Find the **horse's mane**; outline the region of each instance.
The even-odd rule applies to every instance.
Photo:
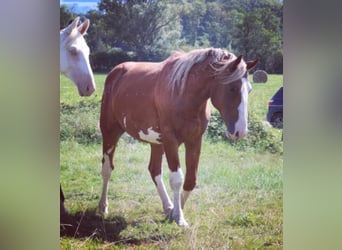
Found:
[[[234,54],[221,49],[211,48],[205,49],[199,49],[191,51],[187,53],[183,52],[177,52],[169,58],[175,60],[175,61],[170,74],[168,83],[172,93],[176,93],[182,94],[184,90],[187,81],[188,75],[193,66],[196,64],[204,61],[208,58],[208,62],[211,67],[212,71],[209,73],[214,76],[223,84],[227,84],[236,80],[240,78],[244,75],[246,70],[246,66],[245,62],[241,61],[237,68],[234,72],[230,72],[226,70],[229,67],[230,63],[236,59],[236,57]]]

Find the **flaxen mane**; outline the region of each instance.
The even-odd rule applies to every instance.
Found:
[[[180,95],[183,93],[186,83],[188,75],[192,67],[197,63],[203,62],[205,60],[210,56],[210,60],[208,61],[213,71],[210,73],[214,76],[223,84],[227,84],[234,81],[239,79],[245,74],[246,70],[246,65],[243,59],[234,72],[229,72],[227,69],[232,61],[237,57],[233,54],[221,49],[209,48],[207,49],[202,49],[194,50],[188,53],[180,52],[176,53],[173,57],[177,57],[176,61],[173,66],[172,71],[170,74],[169,81],[168,83],[172,93],[178,92]]]

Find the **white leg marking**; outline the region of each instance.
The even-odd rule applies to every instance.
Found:
[[[138,133],[140,138],[141,139],[148,142],[157,144],[161,144],[160,139],[160,133],[156,132],[151,127],[147,129],[147,133],[146,135],[143,131],[139,131]]]
[[[104,162],[102,166],[102,173],[103,183],[102,194],[99,203],[99,209],[100,213],[104,214],[108,214],[108,200],[107,196],[108,190],[108,186],[109,180],[111,176],[112,169],[110,164],[110,160],[108,154],[105,153],[103,156],[104,160]]]
[[[162,201],[164,212],[165,214],[169,214],[172,210],[173,209],[173,205],[167,193],[163,180],[161,175],[159,175],[155,177],[155,181],[157,185],[157,189],[160,197]]]
[[[109,154],[113,151],[114,147],[113,145],[112,147],[107,150],[107,158]]]
[[[180,226],[188,226],[188,223],[185,221],[183,213],[181,206],[181,187],[183,183],[184,177],[181,168],[178,168],[177,172],[171,172],[170,177],[170,185],[174,193],[174,208],[172,212],[172,219],[176,221],[176,223]]]
[[[191,192],[192,191],[186,191],[184,189],[181,195],[181,206],[183,210],[185,203],[187,200]]]

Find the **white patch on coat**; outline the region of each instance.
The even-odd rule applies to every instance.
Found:
[[[156,132],[151,127],[147,129],[147,133],[146,135],[143,131],[139,131],[138,133],[141,140],[146,141],[151,143],[160,144],[161,144],[160,139],[160,133]]]
[[[125,128],[127,127],[126,120],[126,115],[123,119],[123,123]]]

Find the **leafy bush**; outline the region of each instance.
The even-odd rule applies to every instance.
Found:
[[[102,144],[102,138],[99,125],[100,104],[94,101],[82,101],[75,105],[69,105],[65,103],[61,103],[60,130],[60,140],[72,140],[82,144]],[[281,141],[275,134],[274,130],[264,125],[262,121],[258,120],[255,115],[251,114],[249,116],[249,132],[246,138],[237,142],[233,142],[225,137],[225,132],[226,128],[219,113],[216,111],[212,113],[208,128],[204,137],[212,142],[224,141],[240,150],[254,151],[261,152],[268,151],[272,153],[282,153]]]
[[[279,49],[271,54],[270,56],[266,58],[265,67],[266,71],[271,72],[274,74],[283,74],[283,55],[282,50]]]
[[[268,151],[272,153],[282,153],[282,149],[280,140],[278,139],[270,128],[264,125],[262,121],[258,120],[253,114],[249,114],[249,118],[248,125],[249,132],[246,138],[242,140],[235,142],[227,139],[225,135],[226,128],[220,115],[218,112],[212,112],[211,116],[207,131],[206,132],[205,137],[213,142],[217,142],[222,140],[239,149],[240,150],[248,150],[261,152]]]
[[[134,58],[133,57],[132,55],[126,52],[125,52],[121,49],[113,49],[110,51],[102,51],[91,54],[90,57],[91,65],[94,72],[109,72],[112,68],[121,63],[126,61],[130,61]]]
[[[61,104],[60,129],[60,140],[73,140],[81,144],[90,144],[95,143],[99,144],[102,143],[102,139],[98,124],[99,118],[99,103],[85,102],[81,101],[77,106],[70,106],[64,103]]]

